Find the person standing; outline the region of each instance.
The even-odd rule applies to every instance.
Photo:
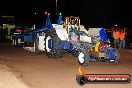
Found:
[[[119,46],[119,41],[120,33],[118,29],[116,28],[113,33],[114,40],[114,44],[115,48],[118,48]]]
[[[125,37],[126,33],[125,30],[122,29],[120,33],[120,49],[123,49],[124,51],[125,45]]]

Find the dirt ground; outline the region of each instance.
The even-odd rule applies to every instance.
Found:
[[[62,58],[51,59],[47,58],[44,54],[40,54],[36,55],[33,53],[27,51],[22,48],[13,47],[7,44],[0,44],[0,63],[5,65],[9,68],[14,69],[10,71],[17,77],[15,78],[22,80],[23,83],[30,88],[132,88],[132,83],[126,84],[86,84],[83,86],[78,85],[76,81],[76,76],[78,72],[79,65],[76,58],[69,54],[65,54]],[[114,74],[128,74],[132,75],[132,54],[131,50],[123,50],[125,51],[120,51],[121,58],[120,59],[120,64],[116,65],[111,64],[107,62],[90,62],[90,64],[89,65],[84,67],[86,73],[90,74],[94,73],[94,74],[98,73],[107,74],[113,73]],[[20,87],[15,87],[18,88]]]
[[[22,76],[19,74],[18,73],[16,78],[16,74],[15,76],[13,72],[12,73],[13,69],[9,67],[8,67],[0,61],[0,88],[28,88],[28,86],[24,84],[20,78],[17,78]]]

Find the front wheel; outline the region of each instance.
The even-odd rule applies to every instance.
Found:
[[[78,55],[78,60],[79,64],[84,66],[88,65],[90,58],[89,53],[85,51],[80,51]]]
[[[119,54],[119,51],[117,50],[116,49],[113,52],[111,52],[111,54],[109,55],[109,57],[110,58],[109,61],[110,63],[113,63],[113,64],[119,64],[119,58],[120,58],[120,54]],[[112,55],[110,56],[110,55]]]

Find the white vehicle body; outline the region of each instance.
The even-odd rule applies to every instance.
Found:
[[[44,44],[44,40],[45,36],[39,36],[39,41],[38,48],[40,51],[44,51],[45,45]]]
[[[62,27],[64,26],[63,25],[53,24],[52,23],[53,27],[53,29],[54,27],[58,36],[61,40],[68,40],[68,34],[66,29]]]
[[[39,36],[38,40],[39,39],[38,47],[37,45],[39,51],[45,51],[44,48],[45,48],[44,41],[45,36]],[[23,48],[29,51],[34,52],[35,52],[35,44],[34,42],[34,46],[30,47],[28,46],[24,46]]]
[[[94,36],[92,37],[96,36],[96,37],[100,36],[99,33],[99,31],[102,29],[100,28],[89,28],[88,31],[88,35],[90,36]]]
[[[55,28],[57,34],[60,39],[63,40],[69,41],[67,30],[64,28],[63,29],[63,25],[53,24],[52,23],[53,27],[54,28]],[[45,35],[41,35],[41,37],[39,34],[39,40],[38,47],[39,51],[46,51],[44,50],[45,48],[45,44],[44,46],[45,40],[44,42]],[[91,42],[91,37],[90,37],[86,35],[80,35],[80,41],[85,42]],[[25,49],[30,51],[35,52],[35,44],[34,47],[29,47],[31,48],[27,47],[24,47]],[[84,31],[87,35],[88,33],[88,32],[84,27],[82,24],[80,27],[80,31]]]
[[[69,21],[68,18],[64,20],[67,22],[69,23],[67,23],[61,24],[63,25],[56,24],[52,24],[54,29],[55,30],[58,37],[62,40],[70,41],[74,41],[77,40],[78,36],[73,33],[72,36],[72,38],[69,38],[69,31],[71,27],[77,27],[77,26],[77,25],[73,25],[69,24],[70,23],[70,19]],[[85,42],[91,42],[91,37],[88,36],[88,32],[83,25],[80,25],[80,19],[78,17],[79,20],[78,21],[79,27],[78,25],[79,29],[79,31],[83,31],[86,35],[80,35],[79,38],[80,36],[80,41]],[[40,51],[45,51],[45,42],[44,38],[45,40],[45,35],[39,35],[38,38],[39,38],[38,49]],[[32,50],[34,53],[35,51],[35,43],[34,46]],[[69,28],[64,27],[64,25],[68,27]],[[25,46],[24,48],[26,48]]]

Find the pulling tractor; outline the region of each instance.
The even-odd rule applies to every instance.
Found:
[[[62,56],[64,52],[70,52],[79,59],[78,60],[78,61],[80,65],[88,65],[89,62],[94,61],[108,61],[115,64],[119,63],[119,55],[118,51],[114,48],[112,48],[106,34],[105,29],[101,28],[89,28],[88,32],[84,27],[83,25],[80,25],[80,21],[79,17],[69,16],[71,17],[66,17],[62,25],[55,24],[51,24],[53,25],[53,30],[46,33],[45,34],[45,51],[47,56],[51,58],[57,57],[61,57]]]
[[[115,48],[111,48],[109,45],[108,39],[106,38],[106,34],[104,29],[100,28],[96,28],[96,30],[92,28],[88,30],[87,31],[83,25],[80,25],[80,21],[79,17],[70,16],[65,18],[63,23],[61,24],[51,24],[49,16],[47,16],[46,23],[47,23],[46,26],[40,28],[32,33],[36,35],[36,37],[33,36],[35,35],[31,35],[34,41],[31,43],[34,43],[34,46],[29,48],[30,47],[24,47],[24,49],[26,49],[30,51],[37,52],[41,51],[46,53],[45,54],[50,58],[55,58],[62,57],[64,53],[69,52],[73,55],[77,57],[79,59],[77,59],[80,65],[89,65],[87,64],[91,61],[101,61],[103,58],[103,62],[105,60],[109,60],[110,62],[117,63],[119,58],[119,55],[116,49]],[[29,37],[24,37],[27,39],[29,39]],[[95,34],[98,35],[95,37],[94,33]],[[102,30],[103,32],[103,33],[101,32]],[[93,32],[94,34],[92,34]],[[105,34],[105,38],[104,37]],[[103,40],[105,39],[105,41]]]

